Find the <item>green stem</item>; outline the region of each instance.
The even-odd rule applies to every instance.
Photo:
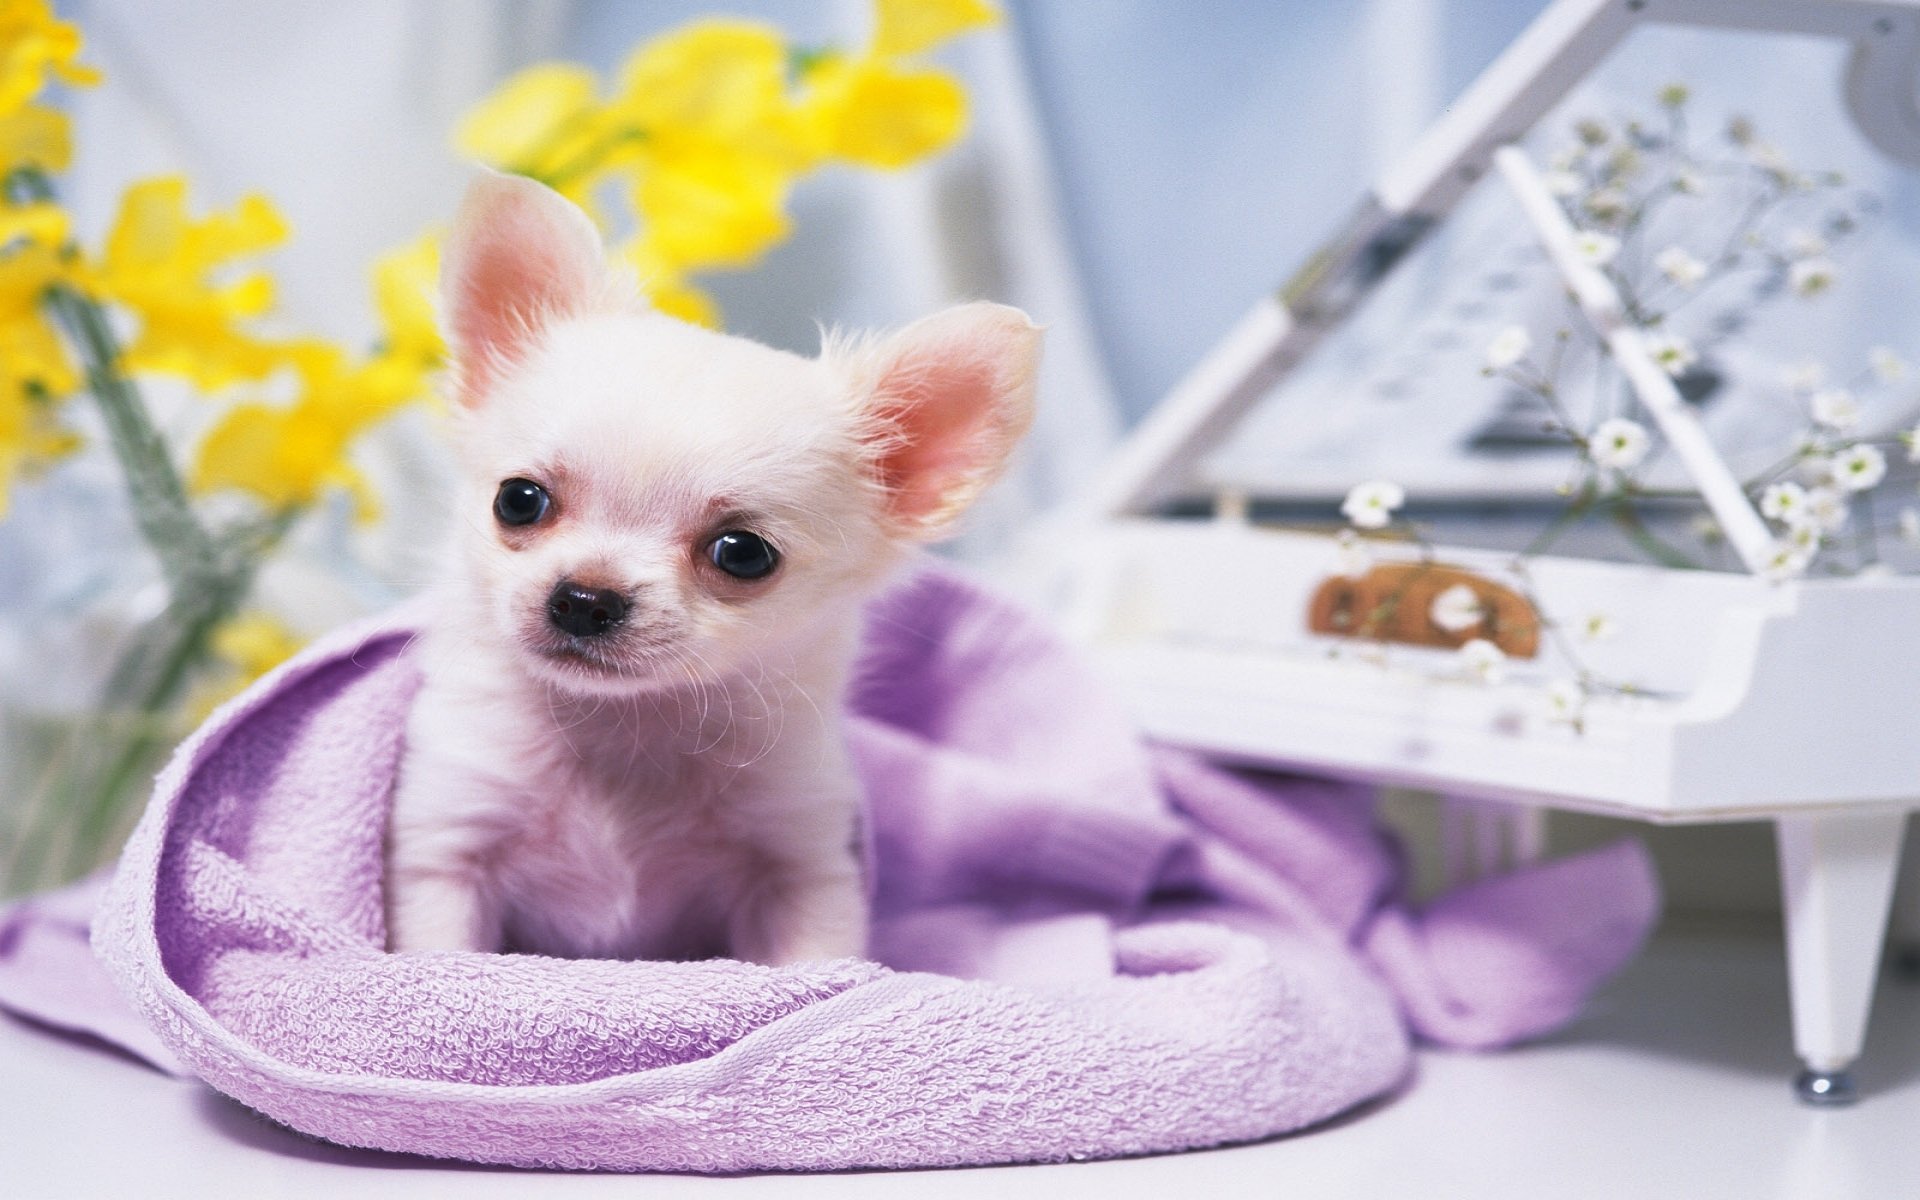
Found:
[[[205,659],[213,631],[234,612],[249,591],[260,560],[283,537],[298,512],[289,509],[258,525],[217,540],[195,514],[166,443],[133,382],[125,375],[122,349],[105,308],[79,290],[64,284],[49,288],[42,301],[73,346],[128,487],[130,507],[138,531],[158,562],[170,596],[166,610],[126,648],[110,677],[102,709],[67,742],[54,782],[7,859],[7,876],[16,885],[51,867],[49,851],[64,829],[68,836],[64,861],[69,871],[88,867],[99,855],[104,839],[124,817],[135,778],[177,731],[164,715],[182,696],[196,666]],[[14,172],[6,181],[7,195],[25,202],[52,201],[55,191],[46,173],[29,168]]]
[[[204,659],[213,630],[232,613],[245,589],[237,579],[176,625],[162,644],[160,664],[151,683],[125,721],[121,743],[106,759],[94,782],[73,798],[79,802],[70,812],[72,833],[66,860],[67,871],[84,871],[97,859],[103,843],[135,798],[131,788],[137,777],[178,730],[162,715],[180,699],[194,666]]]
[[[644,141],[650,136],[645,129],[637,126],[625,126],[608,133],[566,163],[545,175],[529,170],[516,169],[515,173],[526,175],[558,191],[598,165],[611,150],[627,141]]]
[[[1588,483],[1582,490],[1520,553],[1519,557],[1523,559],[1534,557],[1548,550],[1563,533],[1585,517],[1595,506],[1596,491],[1593,483]]]
[[[105,694],[116,703],[76,730],[59,753],[59,770],[35,807],[36,813],[7,857],[6,876],[15,889],[56,882],[52,850],[65,838],[60,860],[67,876],[96,866],[109,837],[124,825],[128,810],[142,799],[134,785],[180,730],[166,715],[182,698],[215,630],[245,601],[257,568],[289,530],[299,511],[290,509],[232,536],[223,548],[224,569],[213,585],[171,606],[144,629],[123,654]]]
[[[194,513],[165,443],[133,382],[123,374],[121,349],[106,312],[99,304],[67,285],[56,285],[45,295],[46,304],[78,352],[84,367],[88,388],[105,422],[110,444],[128,482],[133,516],[144,540],[157,557],[172,596],[190,595],[204,588],[216,569],[214,540]],[[15,172],[9,181],[9,193],[30,201],[50,201],[55,197],[50,181],[42,171],[30,168]]]
[[[1691,558],[1654,535],[1630,506],[1622,503],[1613,508],[1613,520],[1637,547],[1661,565],[1682,569],[1698,569],[1698,565]]]

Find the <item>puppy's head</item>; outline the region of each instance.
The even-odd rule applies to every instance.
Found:
[[[573,204],[527,179],[488,175],[473,185],[446,246],[441,275],[464,476],[457,527],[465,541],[464,619],[481,623],[482,636],[512,647],[534,675],[571,692],[619,695],[702,683],[759,667],[773,651],[807,644],[857,620],[858,600],[911,544],[936,539],[999,471],[1030,420],[1039,333],[1018,310],[980,303],[952,308],[889,336],[830,346],[812,360],[683,324],[648,310],[603,265],[598,232]]]

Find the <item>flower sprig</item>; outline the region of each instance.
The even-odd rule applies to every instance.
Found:
[[[966,128],[966,95],[957,78],[922,61],[924,55],[963,33],[995,22],[999,13],[984,0],[877,0],[872,35],[856,52],[795,46],[771,25],[732,19],[697,20],[641,47],[604,83],[589,70],[565,62],[535,65],[512,78],[462,122],[455,139],[462,152],[480,161],[545,182],[627,232],[619,250],[659,308],[700,324],[720,323],[712,298],[691,281],[699,273],[750,266],[791,233],[790,195],[797,179],[832,163],[895,170],[949,146]],[[607,211],[609,195],[620,200],[619,213]]]
[[[1568,144],[1552,156],[1544,181],[1576,228],[1575,252],[1612,282],[1652,358],[1686,395],[1726,385],[1715,352],[1746,325],[1739,308],[1708,324],[1704,339],[1686,337],[1676,317],[1706,294],[1744,279],[1750,307],[1778,296],[1812,304],[1833,293],[1842,281],[1834,250],[1854,233],[1870,198],[1843,197],[1840,174],[1796,168],[1745,119],[1730,121],[1713,147],[1700,146],[1688,126],[1689,89],[1677,84],[1661,91],[1654,120],[1579,121]],[[1528,599],[1572,674],[1545,689],[1546,719],[1580,728],[1594,696],[1639,690],[1600,677],[1583,664],[1578,646],[1612,636],[1616,622],[1600,613],[1569,624],[1537,605],[1528,564],[1574,526],[1589,519],[1609,519],[1644,556],[1670,568],[1702,565],[1641,515],[1644,503],[1693,495],[1658,491],[1646,479],[1664,451],[1661,435],[1611,361],[1607,344],[1583,321],[1574,318],[1541,339],[1524,323],[1499,328],[1486,344],[1482,370],[1531,398],[1541,411],[1542,430],[1574,451],[1571,475],[1558,489],[1566,505],[1507,566],[1500,580]],[[1911,369],[1899,352],[1878,346],[1852,376],[1833,383],[1819,364],[1800,364],[1777,382],[1742,380],[1748,391],[1788,406],[1798,431],[1778,462],[1741,482],[1775,536],[1763,574],[1783,582],[1815,572],[1882,571],[1880,541],[1890,535],[1920,547],[1920,507],[1910,503],[1889,514],[1881,494],[1906,464],[1920,464],[1920,427],[1870,429],[1867,415],[1884,411]],[[1351,525],[1339,534],[1336,572],[1356,575],[1368,569],[1367,540],[1384,532],[1417,542],[1422,562],[1432,561],[1432,547],[1399,513],[1407,499],[1401,487],[1379,479],[1356,486],[1341,506]],[[1458,636],[1474,630],[1487,613],[1474,589],[1459,585],[1436,593],[1426,619],[1435,628]],[[1497,683],[1508,665],[1493,641],[1476,637],[1458,648],[1456,676]],[[1724,553],[1709,515],[1700,531],[1703,548]],[[1594,365],[1591,393],[1569,393]],[[1671,205],[1684,222],[1659,219]]]
[[[1845,181],[1839,173],[1798,169],[1741,117],[1728,122],[1715,149],[1698,145],[1688,126],[1689,89],[1673,84],[1659,93],[1657,118],[1578,122],[1569,143],[1551,157],[1547,183],[1578,228],[1577,249],[1615,285],[1654,359],[1682,387],[1716,385],[1708,357],[1717,344],[1699,344],[1676,331],[1673,317],[1710,290],[1744,278],[1751,284],[1754,303],[1781,292],[1811,302],[1831,293],[1840,278],[1832,251],[1858,228],[1857,212],[1839,197]],[[1577,453],[1574,475],[1560,488],[1569,508],[1530,549],[1539,553],[1574,523],[1595,516],[1611,519],[1645,555],[1667,566],[1697,566],[1692,554],[1655,533],[1639,513],[1639,505],[1656,494],[1644,478],[1663,446],[1594,336],[1577,320],[1556,331],[1552,355],[1538,361],[1526,326],[1504,328],[1488,343],[1484,370],[1534,397],[1546,412],[1542,431],[1565,439]],[[1767,572],[1782,579],[1805,573],[1886,475],[1885,451],[1895,440],[1890,432],[1862,435],[1858,387],[1824,387],[1818,378],[1793,388],[1803,426],[1797,449],[1783,464],[1748,481],[1748,496],[1774,520],[1779,534]],[[1591,342],[1599,367],[1590,399],[1579,405],[1564,393],[1564,350],[1577,337]],[[1669,205],[1688,205],[1686,231],[1713,228],[1709,213],[1731,214],[1717,233],[1689,244],[1656,235],[1672,226],[1655,220]],[[1766,497],[1788,471],[1802,476],[1806,501]],[[1897,354],[1876,349],[1873,377],[1886,382],[1902,368]],[[1745,322],[1739,318],[1712,323],[1714,339],[1734,336]],[[1867,537],[1858,567],[1876,561]]]

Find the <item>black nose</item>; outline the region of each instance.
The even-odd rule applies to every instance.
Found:
[[[628,603],[618,592],[608,589],[591,588],[569,580],[562,580],[549,595],[548,608],[550,622],[560,630],[577,637],[591,637],[606,633],[621,623],[627,613]]]

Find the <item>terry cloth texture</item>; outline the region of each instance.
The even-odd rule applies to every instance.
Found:
[[[215,1087],[294,1129],[348,1145],[526,1166],[705,1172],[973,1164],[1137,1154],[1259,1138],[1317,1123],[1394,1087],[1409,1069],[1409,1031],[1451,1045],[1490,1047],[1553,1030],[1640,945],[1656,914],[1656,890],[1644,855],[1631,843],[1472,886],[1417,912],[1399,900],[1400,863],[1359,788],[1287,776],[1234,773],[1140,740],[1097,685],[1040,623],[941,570],[927,569],[873,602],[849,737],[868,791],[876,959],[770,969],[731,961],[626,962],[384,950],[381,841],[408,707],[419,683],[407,610],[319,642],[218,713],[176,754],[97,909],[92,944],[163,1052],[114,1012],[71,951],[84,892],[32,901],[0,915],[0,1002],[56,1024],[90,1029],[162,1064],[169,1053]]]

